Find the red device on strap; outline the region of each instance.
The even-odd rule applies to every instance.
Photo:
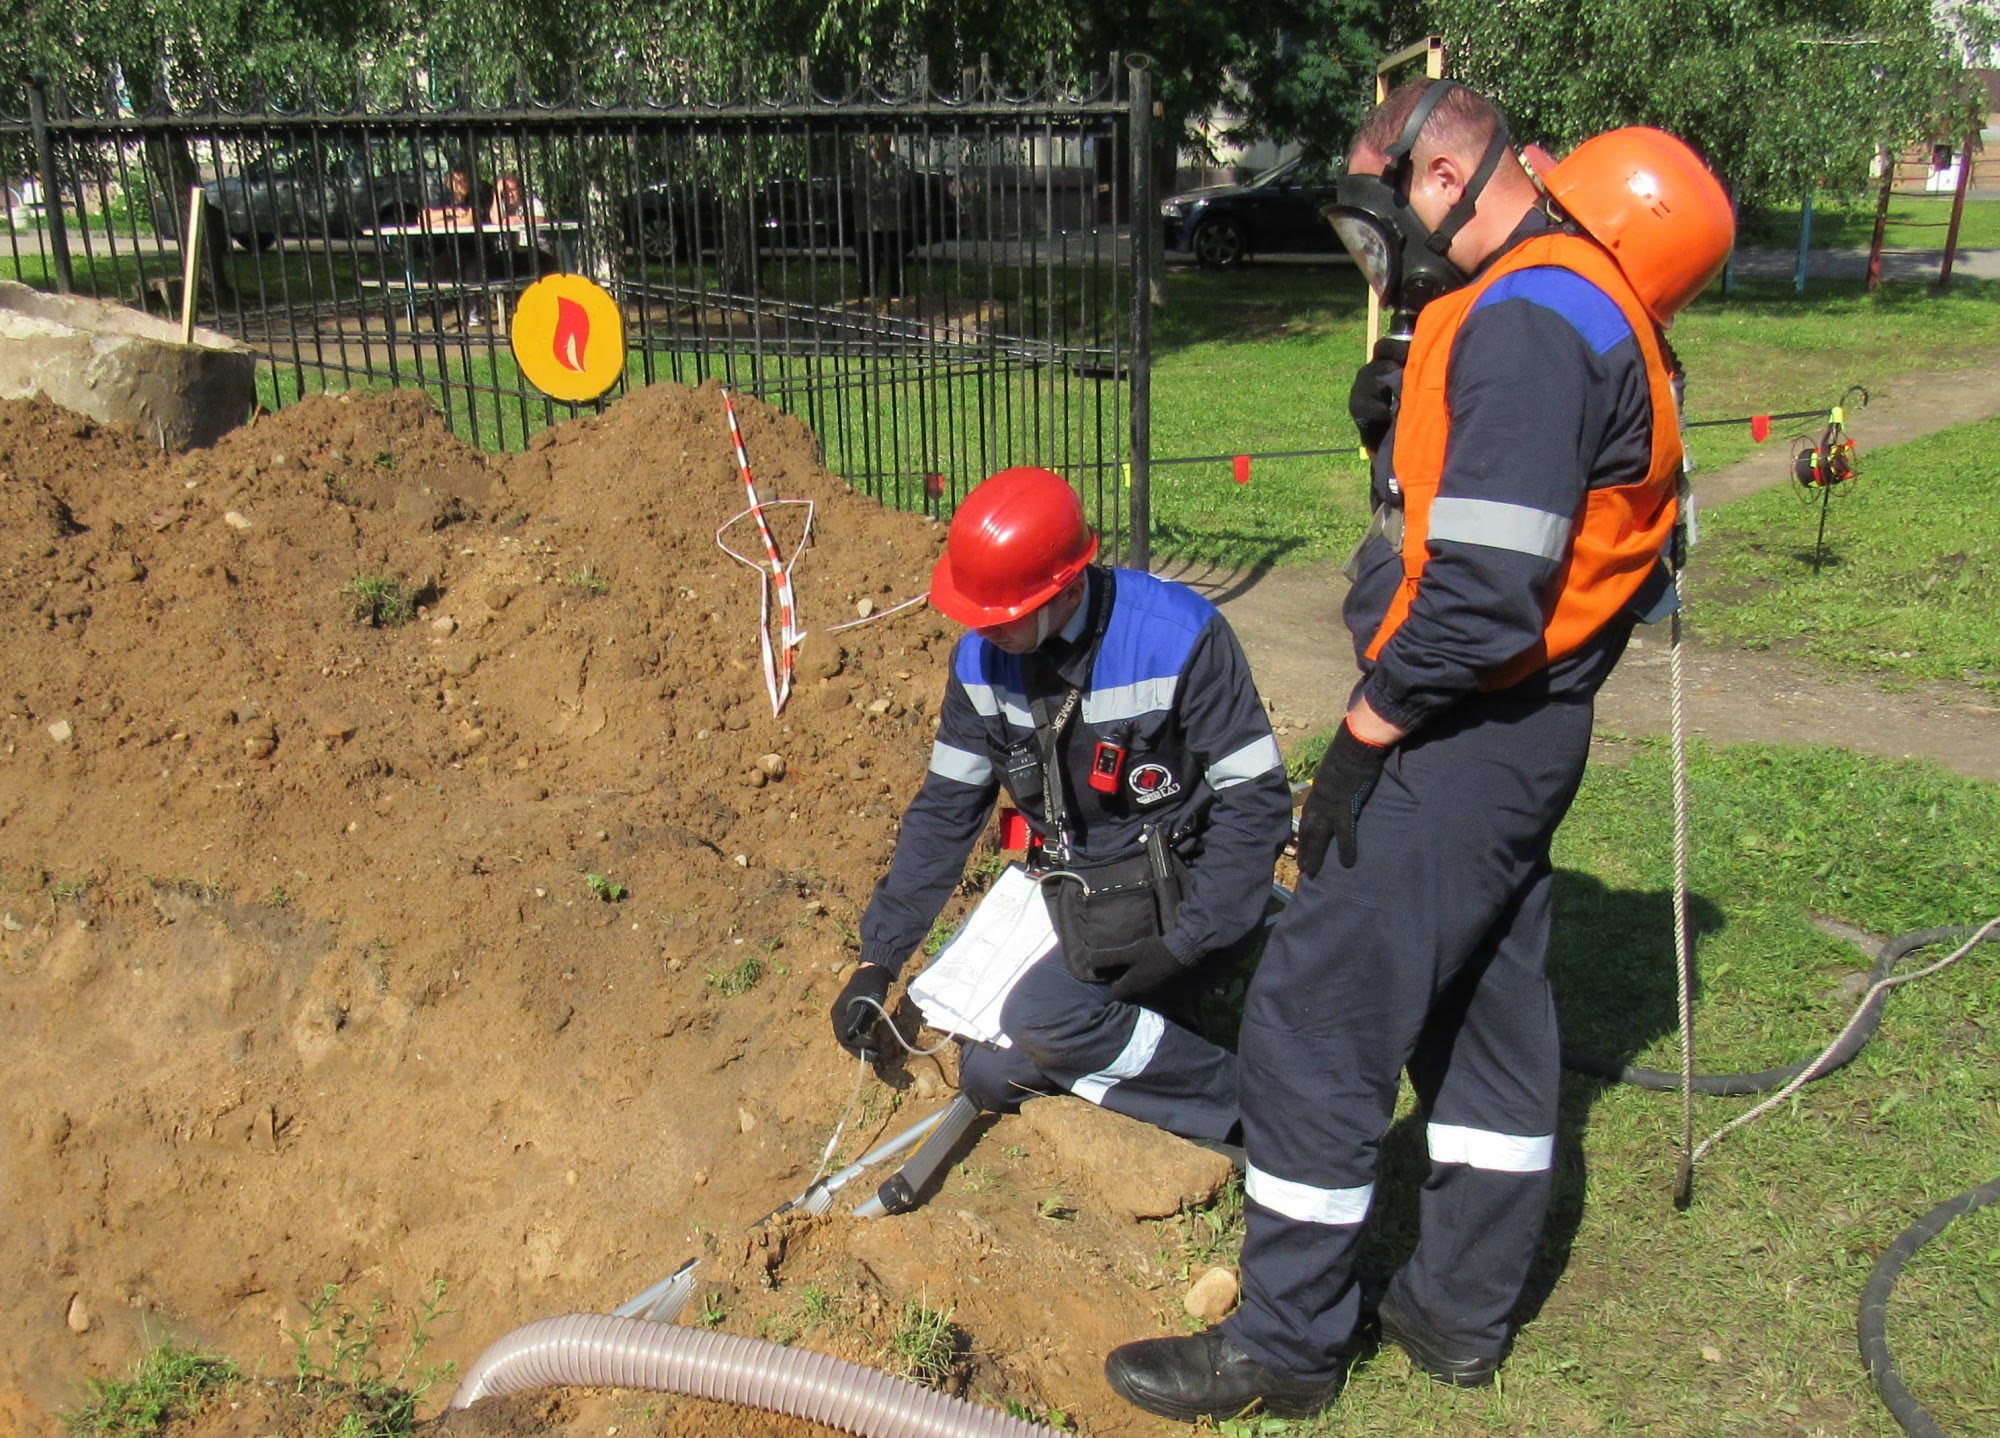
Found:
[[[1089,787],[1098,792],[1107,794],[1116,793],[1127,751],[1121,746],[1101,741],[1095,745],[1088,780]]]

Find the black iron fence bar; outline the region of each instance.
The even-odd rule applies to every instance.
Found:
[[[1132,344],[1130,496],[1130,563],[1143,570],[1150,565],[1150,510],[1149,465],[1150,458],[1151,250],[1147,237],[1158,223],[1153,196],[1151,135],[1152,89],[1150,69],[1142,65],[1133,70],[1130,97],[1133,235],[1132,278]]]
[[[51,127],[47,111],[46,87],[37,79],[28,85],[29,122],[32,132],[48,242],[54,266],[54,278],[58,293],[69,294],[75,289],[66,236],[61,186],[55,163]]]
[[[80,216],[77,280],[95,293],[179,282],[170,249],[184,223],[186,182],[202,183],[216,239],[203,250],[205,320],[264,355],[267,403],[361,379],[423,386],[474,444],[518,444],[539,425],[596,407],[553,402],[518,379],[505,330],[481,331],[455,311],[494,284],[513,294],[538,272],[510,247],[480,260],[470,278],[397,252],[426,242],[394,231],[435,202],[443,151],[520,174],[530,194],[545,191],[574,244],[564,263],[608,284],[625,308],[632,380],[721,378],[801,414],[849,479],[892,503],[944,514],[976,479],[1005,463],[1050,463],[1083,485],[1110,549],[1137,540],[1116,483],[1088,477],[1140,450],[1139,413],[1126,397],[1149,353],[1126,270],[1147,252],[1118,227],[1152,223],[1133,195],[1150,166],[1134,163],[1133,113],[1113,82],[1109,99],[840,102],[376,112],[317,109],[156,116],[64,114],[44,120],[51,217]],[[892,260],[874,247],[849,168],[878,134],[920,179],[907,199],[907,244]],[[62,269],[70,245],[38,233],[44,274]],[[152,197],[158,242],[142,244],[140,192]],[[671,243],[654,255],[646,225],[664,216]],[[0,117],[0,136],[26,138],[33,127]],[[128,204],[113,216],[113,186]]]

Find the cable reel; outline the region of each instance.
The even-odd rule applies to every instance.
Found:
[[[1858,384],[1849,387],[1827,413],[1827,422],[1816,440],[1804,435],[1792,441],[1791,474],[1809,501],[1816,493],[1821,507],[1812,569],[1817,575],[1823,567],[1825,533],[1828,510],[1834,490],[1858,477],[1857,443],[1846,433],[1845,422],[1848,404],[1857,396],[1863,408],[1870,398],[1866,389]]]

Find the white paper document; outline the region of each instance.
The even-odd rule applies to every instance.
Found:
[[[1054,950],[1056,938],[1039,884],[1018,865],[1012,865],[999,878],[956,935],[909,987],[909,995],[920,1007],[930,1027],[1001,1047],[1012,1046],[1000,1026],[1000,1009],[1025,970]]]

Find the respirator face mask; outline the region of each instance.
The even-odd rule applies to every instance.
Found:
[[[1503,117],[1496,125],[1480,163],[1461,197],[1433,231],[1408,203],[1414,170],[1412,155],[1418,139],[1437,105],[1458,86],[1455,81],[1432,81],[1388,152],[1382,174],[1348,174],[1337,180],[1335,198],[1322,212],[1392,316],[1391,333],[1408,330],[1417,311],[1429,302],[1468,282],[1469,276],[1447,257],[1454,238],[1474,214],[1479,195],[1509,148],[1512,137]]]

